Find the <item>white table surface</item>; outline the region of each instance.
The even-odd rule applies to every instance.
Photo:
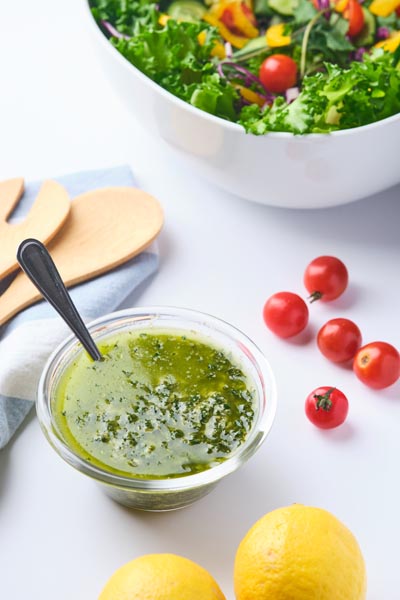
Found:
[[[29,179],[127,163],[133,167],[141,186],[161,200],[167,221],[159,241],[161,257],[160,272],[135,302],[186,306],[221,316],[249,334],[267,355],[276,374],[280,401],[275,424],[264,445],[248,464],[195,506],[169,514],[132,513],[108,500],[92,482],[60,460],[44,438],[33,414],[10,445],[0,452],[0,596],[8,600],[95,600],[108,577],[122,564],[144,553],[170,552],[184,555],[210,569],[229,599],[233,600],[232,571],[235,549],[248,527],[267,511],[296,502],[327,508],[344,521],[356,535],[366,558],[369,580],[368,600],[400,600],[399,535],[400,384],[380,393],[367,389],[348,370],[332,365],[318,353],[313,335],[299,343],[281,341],[265,330],[261,314],[264,301],[272,293],[286,288],[304,295],[301,278],[306,264],[318,254],[337,254],[349,267],[351,285],[345,295],[334,304],[314,304],[311,309],[311,334],[329,318],[345,315],[360,325],[366,342],[381,339],[400,346],[399,303],[399,257],[400,187],[350,205],[322,211],[290,211],[258,206],[219,191],[184,170],[161,140],[151,138],[126,112],[104,78],[79,19],[78,0],[55,2],[51,0],[3,2],[0,42],[1,85],[0,98],[0,178],[22,175]],[[337,430],[323,433],[307,422],[303,410],[304,397],[318,385],[336,385],[348,395],[351,407],[347,423]]]

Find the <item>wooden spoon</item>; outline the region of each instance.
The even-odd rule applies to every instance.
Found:
[[[22,177],[0,182],[0,236],[1,244],[0,267],[0,280],[18,268],[18,263],[16,257],[16,249],[21,241],[28,237],[34,237],[45,243],[52,239],[62,226],[68,216],[70,208],[70,201],[66,190],[57,182],[50,180],[44,182],[30,211],[24,220],[19,223],[8,223],[7,219],[19,201],[24,191],[24,181]]]
[[[96,276],[122,264],[139,253],[153,241],[160,231],[163,223],[163,212],[158,202],[150,195],[140,190],[129,187],[116,187],[92,191],[81,195],[72,201],[69,217],[59,234],[48,246],[50,252],[64,282],[68,287]],[[42,298],[38,291],[25,274],[20,272],[0,298],[0,325],[4,324],[19,312]]]
[[[0,221],[6,221],[19,201],[24,191],[24,178],[15,178],[13,179],[7,180],[0,182]]]

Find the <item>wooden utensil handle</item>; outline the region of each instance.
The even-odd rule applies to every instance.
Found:
[[[6,221],[19,201],[24,191],[24,178],[15,178],[1,182],[0,183],[0,221]]]
[[[150,244],[158,234],[163,224],[163,212],[158,202],[143,191],[128,187],[115,187],[88,192],[74,199],[71,205],[68,219],[57,236],[49,245],[49,249],[64,282],[67,287],[77,284],[104,273],[122,264],[135,256]],[[0,298],[0,325],[6,323],[9,319],[41,298],[35,287],[29,280],[24,273],[20,273]],[[25,237],[37,237],[30,231]]]

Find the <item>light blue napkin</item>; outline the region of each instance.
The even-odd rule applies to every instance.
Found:
[[[52,340],[57,338],[57,331],[61,332],[62,337],[68,335],[60,318],[46,302],[40,302],[19,314],[8,324],[0,330],[0,449],[6,445],[29,412],[33,405],[40,368],[54,348]],[[154,243],[150,248],[123,265],[97,278],[79,285],[71,289],[71,296],[78,310],[84,317],[85,321],[92,320],[104,314],[116,310],[133,291],[158,269],[158,255]],[[71,199],[90,190],[112,186],[135,186],[135,180],[129,167],[124,166],[106,170],[83,172],[54,179],[65,187]],[[27,183],[24,196],[13,215],[13,219],[22,217],[27,214],[40,188],[41,182]],[[19,351],[31,357],[32,364],[20,358]],[[43,324],[42,336],[37,336],[37,328]],[[35,345],[35,352],[29,353],[29,344]]]

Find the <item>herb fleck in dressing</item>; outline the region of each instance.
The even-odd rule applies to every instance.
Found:
[[[255,416],[255,393],[246,374],[225,352],[197,338],[168,333],[140,333],[131,331],[117,334],[106,339],[100,348],[105,361],[95,363],[82,351],[61,376],[56,390],[54,411],[61,436],[72,449],[86,460],[111,472],[141,478],[163,478],[178,477],[203,471],[225,460],[246,440]]]

